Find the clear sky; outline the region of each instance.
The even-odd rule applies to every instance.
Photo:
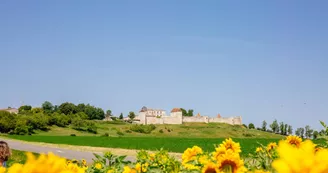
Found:
[[[270,122],[274,119],[292,124],[294,128],[308,124],[315,128],[321,128],[318,120],[328,121],[328,1],[283,0],[265,1],[254,0],[226,1],[213,0],[201,1],[184,0],[146,1],[142,0],[120,1],[101,0],[97,1],[75,0],[70,1],[62,0],[55,1],[33,0],[28,1],[4,0],[0,2],[0,74],[1,80],[0,107],[18,107],[23,103],[38,107],[46,100],[56,104],[68,101],[75,103],[83,102],[111,110],[117,115],[122,112],[126,115],[130,111],[139,111],[142,106],[165,109],[168,113],[173,107],[193,108],[196,114],[215,116],[219,113],[223,116],[242,116],[244,123],[254,122],[258,126],[264,119]]]

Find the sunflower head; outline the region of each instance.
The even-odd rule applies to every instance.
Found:
[[[269,143],[267,147],[267,151],[269,151],[269,152],[276,148],[277,146],[278,145],[274,142],[270,143]]]
[[[261,147],[257,147],[256,149],[256,153],[263,152],[263,148]]]
[[[95,166],[95,168],[99,170],[102,169],[102,164],[100,163],[96,163]]]
[[[222,144],[220,144],[220,147],[224,147],[226,150],[230,150],[236,153],[240,153],[241,152],[241,148],[239,143],[234,142],[231,138],[226,139],[225,142],[224,140]]]
[[[328,153],[327,155],[319,156],[320,152],[316,153],[315,152],[315,144],[311,143],[313,142],[309,140],[305,141],[300,144],[299,148],[293,146],[283,141],[279,142],[279,146],[277,147],[277,151],[280,157],[277,160],[273,161],[272,166],[279,173],[291,173],[304,172],[304,170],[308,170],[305,172],[315,172],[322,173],[326,171],[327,170],[328,172],[328,164],[327,166],[328,158]],[[324,160],[319,160],[322,159]]]
[[[217,173],[221,172],[219,170],[219,168],[218,164],[216,164],[212,162],[208,162],[204,167],[203,166],[202,173]]]
[[[219,166],[219,170],[222,172],[240,173],[245,172],[246,170],[245,166],[244,168],[244,163],[242,159],[241,161],[239,154],[237,153],[232,152],[231,150],[227,150],[225,154],[221,154],[220,157],[217,158],[217,162]]]
[[[197,155],[202,154],[203,152],[201,148],[197,146],[193,146],[192,148],[187,148],[189,149],[185,150],[182,156],[182,160],[185,164],[186,163],[190,161],[195,160]]]
[[[285,141],[291,145],[298,147],[299,147],[302,142],[302,138],[301,138],[297,136],[288,136]]]

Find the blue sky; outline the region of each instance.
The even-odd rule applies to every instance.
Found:
[[[215,116],[219,113],[223,116],[242,116],[244,123],[254,122],[258,126],[264,120],[270,121],[277,119],[293,125],[294,128],[307,125],[320,129],[319,119],[328,122],[328,72],[327,68],[328,62],[328,22],[327,1],[278,0],[274,1],[193,1],[189,0],[143,1],[88,1],[84,0],[74,1],[32,1],[0,1],[0,57],[1,63],[0,74],[1,80],[0,107],[18,107],[22,103],[38,106],[47,100],[57,104],[67,101],[75,103],[83,102],[111,110],[116,114],[122,112],[126,115],[130,111],[137,111],[143,106],[165,109],[169,111],[174,107],[192,108],[203,115]]]

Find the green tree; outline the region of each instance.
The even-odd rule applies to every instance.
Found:
[[[279,126],[277,120],[274,120],[272,124],[270,124],[270,128],[272,129],[273,133],[279,133]]]
[[[67,102],[63,103],[58,107],[58,108],[60,112],[61,113],[62,113],[66,115],[73,114],[77,113],[77,106],[75,104]]]
[[[317,139],[318,135],[319,137],[319,132],[318,131],[314,131],[313,134],[313,139]]]
[[[194,110],[190,109],[188,111],[188,116],[191,117],[193,116],[193,111]]]
[[[79,112],[75,114],[75,115],[79,117],[83,120],[85,120],[89,119],[88,115],[83,112]]]
[[[301,137],[301,128],[297,128],[295,132],[295,136],[296,135],[300,137]]]
[[[128,118],[129,116],[130,120],[132,120],[136,117],[134,112],[130,111],[132,112],[129,112]]]
[[[305,129],[305,137],[307,138],[311,138],[313,134],[313,131],[308,124],[307,126],[306,124]]]
[[[320,123],[323,127],[324,129],[325,135],[328,135],[328,126],[322,121],[320,121]]]
[[[92,119],[103,120],[105,117],[105,113],[103,109],[101,108],[96,108],[96,117]]]
[[[121,119],[122,121],[123,117],[123,113],[121,113],[119,117],[119,119]]]
[[[54,112],[59,112],[59,110],[58,105],[55,105],[53,111]]]
[[[280,130],[280,134],[283,135],[284,135],[284,127],[285,127],[283,122],[280,122],[280,127],[279,125]]]
[[[87,106],[83,103],[81,103],[77,105],[77,112],[85,112],[85,107]]]
[[[267,129],[267,122],[264,120],[262,123],[262,131],[266,131]]]
[[[18,113],[26,113],[31,111],[32,107],[33,106],[28,105],[24,105],[20,107],[19,107],[18,111],[20,112]]]
[[[106,113],[106,117],[111,117],[112,115],[112,111],[111,110],[107,110]]]
[[[38,107],[34,107],[36,108],[32,108],[31,112],[34,114],[41,113],[43,113],[43,109]]]
[[[289,125],[288,128],[288,135],[292,135],[293,134],[293,130],[291,125]]]
[[[304,132],[305,132],[304,128],[300,128],[300,137],[303,138],[304,138]]]
[[[188,116],[188,114],[186,110],[182,108],[180,108],[182,112],[183,117],[184,116]]]
[[[249,123],[248,128],[251,129],[255,129],[255,127],[253,123]]]
[[[42,109],[43,109],[45,113],[49,114],[53,112],[54,110],[54,106],[52,105],[53,104],[48,101],[45,101],[42,105]]]
[[[321,136],[325,136],[326,134],[325,130],[321,129],[323,130],[320,130],[319,135]]]
[[[285,124],[284,129],[284,135],[287,135],[288,133],[288,124]]]
[[[9,132],[10,131],[15,129],[17,116],[14,114],[10,113],[6,111],[0,111],[0,132],[5,133]]]

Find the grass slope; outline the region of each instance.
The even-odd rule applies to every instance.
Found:
[[[97,123],[98,130],[98,134],[96,135],[90,133],[77,131],[73,129],[69,128],[52,127],[48,132],[43,132],[39,131],[34,135],[47,136],[67,136],[71,134],[75,134],[78,136],[100,136],[106,133],[113,137],[118,136],[117,131],[124,133],[124,136],[131,137],[169,137],[208,138],[226,138],[230,137],[235,138],[269,138],[280,139],[283,137],[281,135],[265,132],[253,129],[247,129],[241,126],[235,125],[235,126],[227,124],[221,123],[211,123],[207,124],[203,123],[187,123],[180,125],[156,125],[156,129],[150,134],[145,134],[133,132],[127,133],[132,125],[130,124],[115,122],[102,122]],[[159,132],[162,131],[163,133]]]
[[[167,150],[171,152],[177,152],[182,153],[186,148],[191,147],[195,145],[202,147],[206,151],[213,151],[215,145],[219,144],[226,138],[178,138],[170,137],[172,138],[164,137],[109,137],[87,136],[78,136],[74,137],[68,136],[7,136],[11,138],[27,141],[40,142],[59,144],[65,144],[83,146],[101,147],[116,148],[135,149],[158,150],[162,148]],[[242,148],[243,155],[254,152],[259,143],[266,145],[270,142],[276,142],[280,139],[247,139],[237,138],[233,141],[239,142]]]

